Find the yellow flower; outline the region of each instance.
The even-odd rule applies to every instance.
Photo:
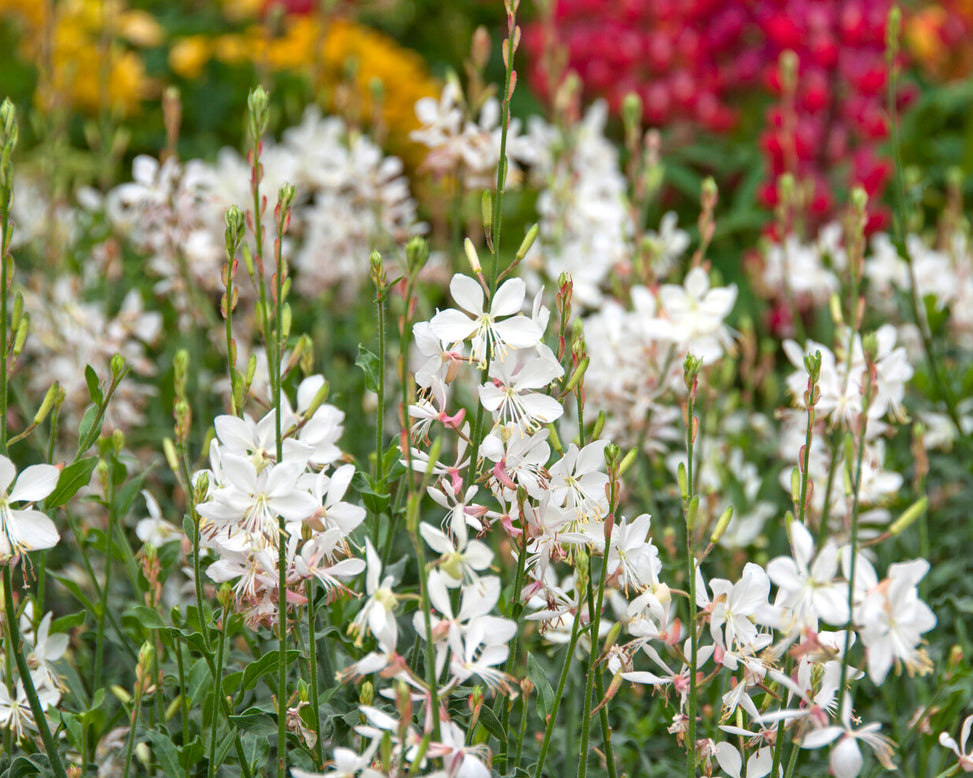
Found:
[[[198,77],[211,57],[214,45],[206,35],[194,35],[177,40],[170,49],[168,60],[171,70],[176,74],[186,79],[194,79]]]

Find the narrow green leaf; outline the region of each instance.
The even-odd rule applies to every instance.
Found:
[[[542,666],[532,654],[528,652],[528,677],[534,685],[537,692],[537,708],[543,721],[547,716],[552,710],[555,697],[554,691],[549,682]]]
[[[481,726],[495,738],[502,742],[506,742],[506,737],[501,723],[491,708],[485,705],[481,707],[478,721]]]
[[[90,397],[93,403],[97,406],[102,405],[104,400],[103,392],[100,387],[100,382],[96,373],[90,365],[86,365],[84,373]]]
[[[380,360],[376,355],[359,344],[358,349],[358,354],[355,363],[365,373],[365,384],[367,389],[374,392],[378,391],[378,374],[380,367]]]
[[[251,690],[262,676],[278,668],[278,650],[274,649],[264,654],[258,659],[247,666],[244,671],[242,686],[243,690]],[[287,650],[285,653],[285,660],[288,664],[297,659],[299,655],[299,651],[295,650]]]
[[[97,463],[97,457],[88,457],[65,467],[60,473],[57,485],[45,502],[45,508],[50,509],[55,508],[65,504],[84,486],[90,482],[91,475]]]

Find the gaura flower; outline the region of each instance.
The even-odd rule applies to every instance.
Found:
[[[31,466],[22,471],[18,479],[15,466],[7,456],[0,456],[0,562],[26,552],[50,548],[57,544],[59,535],[54,524],[47,515],[30,507],[17,509],[12,507],[12,503],[33,503],[47,497],[57,485],[60,468],[44,464]]]

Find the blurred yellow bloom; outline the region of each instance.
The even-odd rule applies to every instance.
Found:
[[[187,79],[193,79],[199,76],[212,55],[213,49],[213,44],[207,36],[197,35],[178,39],[170,49],[168,58],[169,66],[175,74]]]
[[[255,24],[238,34],[227,34],[214,38],[209,49],[197,38],[180,40],[170,52],[170,67],[188,79],[199,74],[204,58],[210,56],[229,65],[248,61],[272,71],[298,70],[319,80],[315,87],[326,95],[332,110],[349,110],[356,118],[372,123],[379,121],[387,132],[390,148],[411,164],[418,165],[427,152],[409,140],[409,133],[418,126],[414,110],[416,101],[425,96],[438,96],[441,86],[430,74],[422,56],[401,46],[385,34],[343,19],[331,19],[323,29],[319,18],[312,15],[294,15],[282,17],[277,34],[270,34],[266,26]],[[381,83],[381,116],[375,116],[374,86]],[[246,4],[251,0],[223,0],[224,10],[243,11],[236,3]],[[351,86],[351,100],[335,101],[335,95],[339,88]]]
[[[165,31],[151,14],[143,10],[129,10],[119,15],[119,31],[122,37],[134,46],[143,47],[152,47],[161,45],[165,39]]]
[[[38,96],[44,105],[53,99],[83,111],[94,112],[106,107],[124,114],[132,113],[154,88],[137,53],[125,47],[125,42],[138,46],[159,46],[164,40],[164,31],[151,15],[143,11],[129,11],[121,0],[63,0],[53,6],[53,19],[47,16],[48,4],[42,0],[0,0],[0,10],[16,15],[23,23],[21,53],[26,59],[39,65],[42,61],[45,40],[49,34],[52,42],[51,71],[40,87]]]

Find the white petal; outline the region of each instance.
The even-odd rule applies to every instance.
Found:
[[[526,286],[524,280],[517,278],[513,278],[505,282],[497,291],[492,301],[490,314],[495,317],[511,315],[519,312],[523,303],[526,291]]]
[[[27,502],[34,502],[46,498],[53,490],[57,484],[60,472],[58,468],[51,465],[40,464],[31,466],[21,472],[9,497],[10,502],[22,501]]]
[[[476,316],[482,315],[483,311],[484,295],[483,290],[479,283],[471,277],[460,274],[455,274],[450,283],[450,293],[456,303],[465,310]]]

